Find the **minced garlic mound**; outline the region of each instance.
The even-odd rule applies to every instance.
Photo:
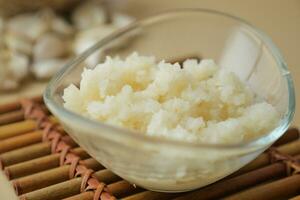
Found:
[[[125,59],[107,57],[105,62],[97,65],[94,69],[84,69],[79,89],[74,85],[68,86],[64,91],[64,106],[68,109],[98,121],[139,131],[147,135],[187,141],[211,143],[236,143],[246,141],[267,133],[275,127],[279,120],[279,115],[273,106],[264,101],[257,103],[254,93],[233,73],[220,68],[211,60],[206,59],[200,62],[190,59],[185,61],[182,68],[178,63],[172,64],[161,61],[157,63],[154,57],[140,56],[135,52]]]

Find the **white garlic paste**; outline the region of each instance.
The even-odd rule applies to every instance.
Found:
[[[181,141],[213,143],[235,143],[244,142],[267,133],[275,127],[279,120],[279,115],[273,106],[264,101],[257,101],[254,92],[233,73],[217,66],[213,60],[205,59],[200,62],[190,59],[184,61],[182,69],[178,63],[172,64],[163,61],[157,62],[154,57],[142,56],[134,53],[125,59],[107,57],[104,63],[100,63],[93,69],[84,69],[79,89],[74,85],[68,86],[64,91],[64,106],[70,110],[95,120],[137,131],[152,137],[162,137]]]

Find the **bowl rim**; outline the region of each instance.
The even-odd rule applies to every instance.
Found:
[[[189,148],[216,148],[221,149],[252,148],[264,147],[266,145],[279,138],[287,129],[293,118],[295,110],[295,92],[292,77],[288,69],[285,61],[279,50],[269,37],[262,31],[246,21],[238,17],[226,13],[211,9],[199,8],[181,8],[179,9],[174,9],[162,12],[133,22],[125,27],[121,28],[99,41],[66,64],[60,71],[55,74],[48,84],[44,93],[44,100],[47,106],[53,114],[62,115],[72,119],[73,123],[84,124],[96,129],[105,129],[110,131],[116,135],[121,134],[136,140],[140,140],[142,142],[157,145],[161,144]],[[92,120],[65,108],[54,100],[54,90],[63,78],[66,73],[74,68],[91,54],[114,38],[118,37],[131,30],[138,28],[141,24],[150,23],[158,19],[172,15],[184,14],[185,13],[206,13],[223,17],[240,23],[246,27],[258,37],[264,44],[273,57],[286,82],[288,89],[288,110],[278,124],[278,126],[268,133],[251,141],[233,144],[211,143],[195,143],[184,141],[180,141],[164,138],[156,138],[127,129]],[[85,134],[93,134],[88,132]]]

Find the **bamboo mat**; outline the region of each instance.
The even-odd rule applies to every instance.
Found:
[[[56,200],[60,199],[73,200],[111,200],[115,199],[130,200],[199,200],[203,199],[250,200],[285,199],[300,200],[300,149],[299,130],[295,128],[290,129],[268,150],[242,169],[226,178],[208,186],[191,192],[173,194],[153,192],[145,190],[127,182],[103,167],[102,165],[92,158],[67,135],[57,121],[51,114],[44,105],[41,97],[34,98],[11,103],[0,106],[0,166],[11,182],[20,199],[27,200]]]

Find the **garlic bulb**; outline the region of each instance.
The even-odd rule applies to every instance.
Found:
[[[20,86],[21,81],[32,73],[36,79],[44,79],[49,78],[55,73],[73,56],[81,53],[106,36],[110,34],[119,28],[133,21],[131,17],[117,13],[113,13],[112,18],[112,23],[106,24],[106,14],[104,9],[101,4],[95,1],[86,1],[73,10],[71,17],[72,24],[68,23],[64,18],[58,15],[52,9],[43,9],[36,12],[31,12],[20,14],[5,20],[0,17],[0,90],[7,90],[14,89]],[[92,66],[98,63],[102,55],[101,50],[87,59],[87,63]],[[109,48],[116,48],[121,47],[127,44],[129,38],[125,38],[110,45]]]
[[[57,15],[51,10],[47,9],[36,12],[17,15],[7,20],[0,19],[0,86],[0,90],[10,90],[19,87],[21,81],[28,75],[31,70],[37,79],[49,78],[58,70],[62,62],[61,60],[65,60],[72,55],[72,50],[70,47],[71,41],[73,38],[74,31],[73,27],[62,18]],[[52,63],[53,65],[52,69],[49,68]],[[35,69],[29,70],[30,66]],[[53,58],[53,62],[49,60]]]

